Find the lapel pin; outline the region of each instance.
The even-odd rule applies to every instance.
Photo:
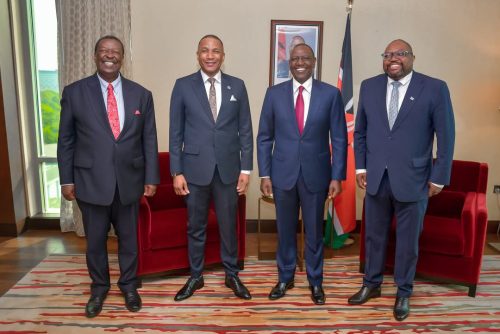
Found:
[[[141,115],[140,111],[138,110],[137,109],[134,113],[134,115]]]
[[[414,99],[413,95],[412,97],[411,95],[410,100],[413,101]]]
[[[231,86],[228,85],[227,88],[229,90],[231,90]]]

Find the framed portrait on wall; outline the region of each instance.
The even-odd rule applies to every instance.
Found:
[[[323,32],[323,21],[278,20],[271,20],[271,36],[270,59],[270,68],[269,85],[271,86],[288,80],[292,77],[289,68],[289,58],[291,49],[296,45],[302,43],[308,44],[314,51],[316,58],[316,66],[313,75],[316,80],[321,78],[322,30]]]

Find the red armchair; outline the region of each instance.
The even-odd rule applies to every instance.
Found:
[[[469,288],[468,295],[474,298],[479,279],[486,234],[487,222],[486,191],[488,172],[488,166],[484,163],[454,160],[452,166],[452,171],[450,185],[445,187],[438,195],[430,198],[424,220],[424,226],[419,242],[419,259],[417,265],[417,275],[441,281],[464,285]],[[387,253],[386,265],[389,272],[393,270],[395,251],[395,220],[393,223]],[[360,271],[363,271],[365,258],[364,235],[364,209],[361,228],[360,263]]]
[[[140,203],[138,233],[138,275],[140,276],[180,269],[189,269],[187,242],[187,210],[183,197],[175,195],[170,171],[169,152],[160,152],[159,157],[161,183],[158,185],[156,195],[151,198],[142,198]],[[220,240],[215,211],[211,207],[208,217],[207,237],[205,249],[205,265],[220,263]],[[238,257],[240,268],[244,265],[246,224],[245,217],[246,203],[245,196],[240,196],[238,204],[237,229],[238,239]]]

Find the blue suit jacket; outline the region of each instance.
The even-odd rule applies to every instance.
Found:
[[[389,130],[386,102],[387,76],[383,74],[363,81],[361,87],[354,136],[354,142],[356,169],[367,169],[367,192],[373,196],[377,193],[384,171],[387,170],[393,194],[397,200],[405,202],[417,201],[428,196],[428,181],[438,184],[445,185],[449,183],[454,147],[454,118],[449,91],[445,82],[414,72],[393,128]],[[434,135],[437,139],[437,153],[434,165],[432,155]]]
[[[170,120],[169,143],[171,173],[183,173],[188,183],[199,185],[208,185],[212,180],[216,165],[223,184],[236,183],[241,170],[252,170],[253,162],[253,139],[251,117],[247,93],[243,80],[221,73],[221,88],[222,100],[216,123],[213,119],[201,73],[199,71],[195,73],[177,80],[172,92],[170,110]]]
[[[110,205],[118,185],[121,203],[127,205],[139,200],[144,191],[144,184],[159,184],[158,150],[153,100],[151,92],[134,82],[122,77],[122,88],[125,112],[124,126],[119,136],[115,141],[109,122],[99,80],[96,74],[68,85],[64,88],[61,101],[61,109],[57,156],[61,184],[75,184],[76,198],[88,203],[100,205]]]
[[[291,189],[296,183],[301,170],[307,187],[312,192],[327,190],[331,180],[344,180],[346,176],[347,136],[343,102],[339,90],[332,86],[313,79],[312,92],[308,114],[302,136],[299,132],[295,114],[292,79],[283,83],[268,88],[262,108],[257,139],[259,176],[270,176],[274,187],[285,190]],[[330,152],[330,140],[332,144],[333,160]]]

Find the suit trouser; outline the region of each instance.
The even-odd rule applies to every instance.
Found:
[[[120,271],[120,277],[118,281],[118,286],[122,292],[128,292],[136,289],[138,281],[136,276],[137,268],[137,236],[138,202],[127,205],[121,205],[118,188],[116,189],[113,201],[110,205],[106,206],[97,205],[78,200],[78,204],[82,213],[84,227],[87,243],[86,257],[88,270],[92,281],[91,286],[91,295],[98,295],[106,294],[110,288],[110,282],[108,258],[107,245],[108,233],[112,223],[118,238],[118,256]]]
[[[234,276],[238,274],[239,268],[237,264],[238,259],[237,218],[238,193],[236,189],[237,183],[224,184],[221,180],[217,168],[215,168],[214,177],[209,185],[203,186],[188,183],[188,187],[190,192],[185,198],[188,210],[188,251],[192,278],[202,275],[203,271],[206,237],[210,199],[213,198],[219,231],[221,245],[220,250],[221,257],[224,268],[227,275]]]
[[[307,277],[310,285],[316,286],[322,284],[323,276],[323,240],[324,208],[327,195],[327,190],[316,192],[309,192],[303,178],[300,172],[296,185],[289,190],[282,190],[273,186],[273,194],[275,202],[278,237],[277,263],[280,282],[289,282],[294,279],[297,257],[297,249],[296,234],[299,216],[299,209],[302,208],[302,220],[304,225],[306,246],[305,249],[305,257]]]
[[[385,267],[387,245],[393,217],[396,217],[396,244],[394,274],[394,279],[398,288],[397,297],[411,297],[418,256],[418,244],[423,225],[423,220],[428,201],[427,197],[419,201],[413,202],[400,202],[393,195],[388,175],[386,170],[376,195],[365,194],[365,275],[363,281],[364,285],[371,287],[380,286],[383,280],[383,274]]]

